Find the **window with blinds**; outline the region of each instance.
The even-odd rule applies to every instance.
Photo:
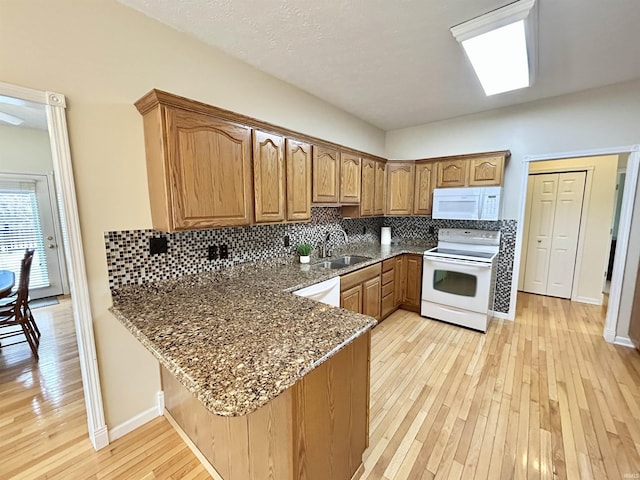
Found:
[[[16,285],[19,277],[21,261],[27,248],[34,248],[35,252],[30,279],[30,289],[45,287],[49,286],[49,280],[41,226],[36,193],[36,182],[25,179],[16,179],[0,178],[0,269],[10,270],[16,274]]]

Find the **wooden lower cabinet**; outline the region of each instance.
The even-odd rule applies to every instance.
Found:
[[[381,263],[372,265],[348,274],[341,277],[341,297],[340,306],[349,310],[371,316],[380,321],[381,281]]]
[[[381,319],[383,320],[399,308],[399,303],[396,302],[396,257],[382,261],[382,272],[381,305]]]
[[[222,478],[229,480],[350,480],[362,465],[362,454],[368,445],[369,425],[370,342],[371,332],[367,331],[264,406],[246,416],[224,417],[210,413],[199,400],[162,367],[161,374],[166,409],[174,422],[191,440]]]
[[[404,309],[420,313],[422,278],[422,266],[423,256],[419,254],[404,254],[405,280],[402,305],[401,307]]]

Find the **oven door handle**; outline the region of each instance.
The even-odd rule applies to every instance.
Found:
[[[485,268],[490,269],[492,266],[492,262],[479,262],[471,261],[460,259],[437,259],[433,257],[424,256],[424,261],[427,262],[436,263],[444,265],[461,265],[480,268]]]

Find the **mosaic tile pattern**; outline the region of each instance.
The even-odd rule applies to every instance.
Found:
[[[341,219],[338,207],[313,207],[310,223],[300,223],[248,226],[166,233],[149,229],[105,232],[106,251],[110,288],[180,277],[189,274],[219,270],[242,263],[273,258],[295,258],[295,245],[305,242],[318,246],[328,232],[330,236],[329,247],[339,247],[345,245],[344,232],[348,234],[348,243],[378,240],[381,219]],[[167,237],[168,249],[167,254],[149,255],[149,238],[161,236]],[[223,244],[228,245],[229,259],[208,261],[208,246]],[[290,237],[290,247],[284,247],[285,234]]]
[[[190,274],[220,270],[231,266],[253,261],[277,258],[293,260],[295,256],[295,244],[307,242],[316,247],[320,244],[326,233],[330,234],[329,247],[340,247],[346,245],[342,230],[348,234],[348,244],[366,241],[379,241],[380,226],[391,226],[393,241],[400,240],[405,244],[418,243],[437,243],[438,228],[470,228],[502,231],[501,246],[498,263],[494,310],[506,314],[509,310],[517,224],[517,220],[503,220],[495,222],[477,221],[434,220],[428,217],[392,217],[359,219],[341,218],[339,209],[332,207],[313,207],[310,223],[300,223],[251,226],[189,231],[169,234],[152,230],[133,230],[105,232],[105,240],[110,288],[114,288],[179,277]],[[167,254],[149,255],[149,238],[165,236],[168,242]],[[229,251],[229,259],[209,261],[207,257],[208,246],[226,244]],[[284,247],[284,236],[289,235],[290,247]]]
[[[437,220],[426,217],[385,217],[382,225],[391,227],[393,240],[399,240],[412,239],[437,243],[437,236],[439,228],[463,228],[501,231],[501,239],[500,252],[498,257],[497,280],[494,301],[494,311],[508,314],[510,305],[511,287],[515,249],[517,226],[517,220],[481,221],[447,220]]]

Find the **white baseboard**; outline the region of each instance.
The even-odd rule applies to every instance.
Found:
[[[601,306],[603,303],[603,297],[598,298],[584,297],[576,296],[578,297],[572,297],[571,300],[576,302],[590,304]]]
[[[615,336],[615,338],[613,342],[614,344],[622,346],[631,348],[635,348],[635,346],[632,342],[629,337],[623,336]]]
[[[616,338],[616,331],[614,330],[605,329],[604,333],[603,335],[605,340],[609,343],[614,343]]]
[[[109,445],[109,433],[107,428],[108,427],[104,426],[99,429],[94,431],[90,439],[93,446],[96,451],[104,448]]]
[[[164,395],[161,390],[157,395],[157,404],[120,424],[110,429],[108,433],[109,441],[113,441],[120,438],[147,423],[155,418],[164,414]]]

